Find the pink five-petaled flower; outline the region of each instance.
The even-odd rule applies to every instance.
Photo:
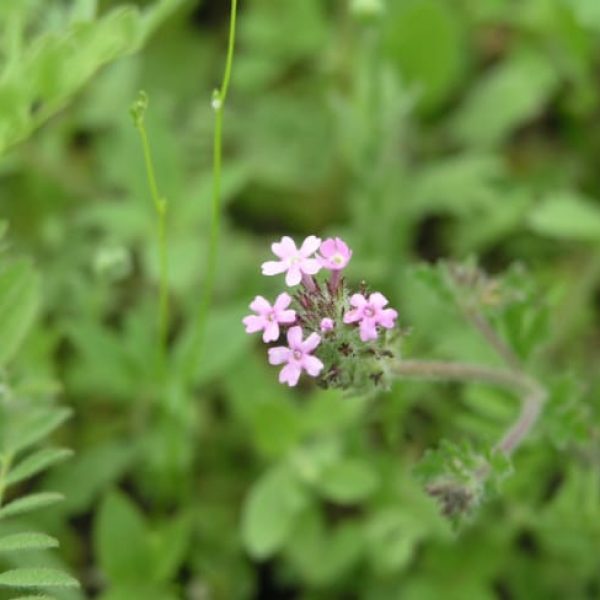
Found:
[[[361,294],[355,294],[350,298],[350,303],[354,308],[344,315],[344,323],[351,323],[359,321],[360,339],[364,342],[377,339],[377,326],[379,325],[387,329],[393,328],[397,317],[397,312],[393,309],[389,308],[385,309],[388,301],[381,293],[375,292],[367,298]]]
[[[301,282],[303,274],[309,276],[316,274],[321,268],[319,261],[311,257],[319,248],[321,240],[315,236],[310,236],[306,238],[298,250],[295,243],[289,236],[283,236],[280,242],[276,242],[272,244],[272,252],[281,260],[277,261],[268,261],[262,264],[262,273],[265,275],[275,275],[286,272],[286,276],[285,281],[288,286],[294,286]]]
[[[320,253],[317,257],[322,267],[334,271],[338,271],[344,269],[349,262],[352,256],[352,252],[344,241],[337,237],[335,238],[328,238],[320,245]]]
[[[264,330],[263,337],[264,342],[276,341],[279,337],[280,333],[279,324],[288,324],[293,323],[296,317],[295,311],[287,308],[293,299],[286,293],[282,293],[277,298],[272,306],[264,297],[257,295],[249,307],[258,314],[246,316],[243,320],[247,333],[253,333],[259,331]]]
[[[310,355],[319,344],[321,339],[319,335],[315,333],[310,334],[307,339],[303,341],[302,327],[298,326],[294,326],[288,330],[287,337],[289,347],[281,346],[269,349],[269,360],[270,364],[275,365],[286,363],[280,372],[279,377],[280,383],[286,383],[291,387],[296,385],[303,369],[311,376],[315,377],[320,373],[323,368],[323,364],[317,357]]]

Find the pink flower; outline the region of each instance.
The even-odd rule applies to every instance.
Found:
[[[287,338],[289,347],[282,346],[269,349],[269,360],[270,364],[275,365],[286,363],[280,372],[279,377],[280,383],[286,383],[291,387],[296,385],[303,369],[311,376],[315,377],[320,373],[323,368],[323,363],[317,358],[311,355],[319,344],[321,339],[319,335],[315,333],[310,334],[304,342],[302,336],[302,328],[299,326],[295,326],[288,329]]]
[[[381,293],[375,292],[367,298],[361,294],[354,294],[350,300],[350,304],[355,308],[344,314],[344,322],[347,323],[359,322],[360,337],[363,342],[377,339],[377,325],[381,326],[387,329],[393,328],[398,315],[395,310],[390,308],[383,309],[389,302]]]
[[[320,270],[321,266],[317,260],[311,257],[319,248],[321,240],[315,236],[310,236],[306,238],[299,250],[296,246],[294,241],[289,236],[284,236],[279,243],[273,243],[272,246],[273,253],[281,260],[277,261],[269,261],[262,264],[262,274],[271,276],[286,272],[286,276],[285,281],[288,286],[294,286],[301,282],[303,274],[308,276],[316,274]]]
[[[329,238],[322,243],[320,247],[320,253],[317,257],[322,267],[334,271],[338,271],[344,269],[349,262],[352,256],[352,252],[344,241],[337,237],[335,238]]]
[[[272,306],[264,297],[257,295],[249,307],[258,314],[246,316],[243,320],[247,333],[252,333],[263,330],[263,341],[268,342],[278,340],[280,333],[279,324],[286,324],[293,323],[296,317],[295,311],[287,309],[293,299],[286,293],[282,293],[277,298]]]
[[[320,323],[320,330],[324,332],[330,331],[333,330],[334,326],[334,321],[330,318],[323,318]]]

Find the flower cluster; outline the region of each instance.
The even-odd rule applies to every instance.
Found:
[[[315,236],[308,236],[298,248],[291,237],[286,236],[271,245],[276,259],[262,263],[262,273],[268,276],[285,274],[285,282],[290,287],[297,287],[293,296],[285,292],[279,294],[272,304],[262,296],[257,296],[249,306],[253,313],[242,320],[248,333],[262,332],[262,338],[265,343],[278,341],[284,330],[288,344],[270,348],[268,354],[270,365],[283,365],[278,380],[290,386],[296,386],[303,371],[315,378],[324,387],[361,389],[386,382],[386,361],[394,355],[388,347],[388,336],[382,334],[395,327],[397,312],[387,306],[388,300],[379,292],[367,294],[364,288],[358,293],[350,293],[342,276],[343,271],[351,261],[352,251],[341,238],[330,238],[323,241]],[[319,281],[315,276],[322,271],[329,271],[329,279]]]

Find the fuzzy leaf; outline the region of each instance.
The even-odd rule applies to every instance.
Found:
[[[55,587],[79,587],[79,583],[71,576],[58,570],[50,568],[17,568],[0,574],[0,586],[22,588]]]
[[[59,546],[59,541],[52,537],[42,533],[19,533],[0,538],[0,552],[11,552],[15,551],[54,548]]]
[[[41,492],[43,493],[32,494],[15,500],[7,504],[0,509],[0,519],[2,519],[29,512],[42,508],[60,501],[64,499],[64,495],[52,492]]]
[[[23,459],[15,468],[11,470],[7,478],[7,483],[11,485],[24,480],[45,470],[51,466],[72,456],[73,452],[69,449],[59,448],[50,448],[40,450]]]
[[[5,444],[5,449],[13,454],[15,454],[24,449],[37,443],[45,438],[67,420],[71,416],[72,410],[65,408],[46,408],[42,408],[28,411],[21,416],[16,416],[11,426],[10,431]]]

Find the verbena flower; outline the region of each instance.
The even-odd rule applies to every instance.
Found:
[[[321,243],[319,251],[320,253],[317,257],[322,267],[334,271],[342,270],[347,266],[352,256],[352,252],[344,241],[337,237],[335,238],[329,238]]]
[[[341,273],[351,259],[352,251],[341,238],[330,238],[323,242],[315,236],[308,236],[299,248],[291,238],[285,237],[272,245],[273,252],[281,260],[264,262],[262,272],[267,275],[286,273],[286,284],[292,285],[302,284],[291,296],[285,293],[279,295],[273,306],[261,296],[257,296],[250,306],[255,313],[243,319],[247,332],[263,331],[263,341],[268,342],[277,340],[282,328],[287,334],[288,346],[279,346],[268,350],[269,362],[273,365],[283,365],[278,380],[290,386],[296,386],[303,371],[316,379],[319,385],[326,388],[331,387],[363,393],[388,385],[391,379],[390,361],[394,359],[393,338],[385,330],[393,329],[397,316],[397,311],[386,307],[388,300],[381,294],[376,292],[367,297],[362,283],[361,293],[351,294]],[[313,277],[322,267],[331,272],[327,282]],[[321,253],[314,257],[318,249]]]
[[[289,347],[281,346],[269,349],[269,362],[273,365],[278,365],[286,363],[280,372],[278,380],[282,383],[287,383],[290,387],[296,385],[303,370],[307,372],[310,376],[315,377],[320,373],[324,365],[319,359],[311,354],[319,345],[321,338],[317,333],[311,333],[303,342],[303,334],[301,326],[294,326],[289,329],[287,337]]]
[[[272,252],[281,260],[277,261],[268,261],[262,264],[262,274],[271,276],[286,272],[286,276],[285,281],[288,286],[294,286],[299,284],[302,280],[303,274],[309,276],[315,275],[321,268],[319,261],[312,257],[319,248],[321,244],[321,240],[315,236],[310,236],[306,238],[298,250],[295,243],[289,236],[284,236],[279,243],[272,243]]]
[[[368,299],[362,294],[354,294],[350,299],[350,303],[354,308],[344,315],[344,322],[348,324],[356,322],[359,322],[360,339],[364,342],[377,339],[378,334],[376,326],[380,326],[389,329],[394,327],[398,312],[390,308],[383,308],[388,304],[388,300],[378,291],[370,295]]]
[[[293,299],[285,292],[280,294],[272,305],[263,297],[258,295],[250,305],[251,310],[258,314],[246,316],[243,320],[247,333],[251,333],[263,331],[263,341],[266,342],[276,341],[280,335],[280,324],[290,324],[294,322],[296,318],[296,312],[288,308]]]

